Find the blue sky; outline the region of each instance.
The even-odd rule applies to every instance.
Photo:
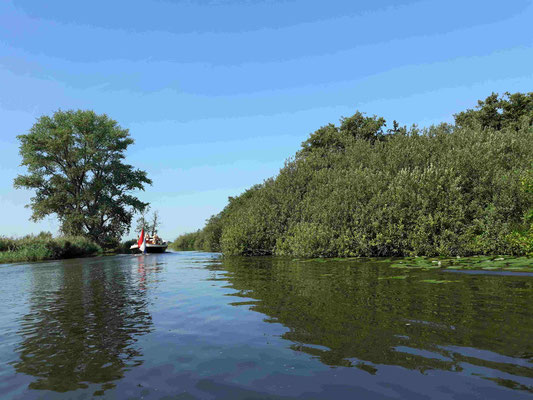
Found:
[[[321,126],[358,110],[409,125],[416,123],[423,126],[451,120],[454,113],[473,106],[492,92],[533,91],[533,0],[486,1],[345,0],[213,0],[63,1],[5,0],[0,3],[0,180],[1,234],[18,235],[44,230],[57,231],[57,224],[53,217],[37,223],[27,221],[31,213],[26,207],[32,192],[12,189],[12,180],[21,172],[16,135],[27,132],[37,117],[62,109],[90,109],[107,114],[129,130],[136,143],[129,149],[127,161],[147,171],[155,184],[138,196],[160,212],[163,222],[160,232],[167,239],[202,227],[206,218],[224,208],[228,196],[236,196],[248,187],[278,173],[285,159],[294,154],[307,135]]]

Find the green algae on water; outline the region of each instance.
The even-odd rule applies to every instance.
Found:
[[[405,279],[409,276],[405,275],[399,275],[399,276],[381,277],[378,278],[378,280],[388,280],[392,279],[401,280]]]
[[[476,256],[472,257],[440,258],[414,257],[408,257],[394,262],[390,266],[391,268],[408,269],[428,270],[439,269],[454,269],[459,270],[463,269],[472,270],[487,270],[492,271],[497,270],[527,272],[533,272],[533,258],[529,257],[483,256]]]

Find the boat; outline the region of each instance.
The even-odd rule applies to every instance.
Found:
[[[137,243],[130,246],[130,250],[135,251],[137,250],[142,253],[161,253],[165,252],[168,246],[168,242],[164,240],[157,237],[157,235],[154,235],[155,239],[151,238],[147,238],[145,234],[143,229],[141,232],[139,239]]]
[[[146,253],[161,253],[165,252],[169,244],[165,241],[160,244],[154,244],[146,243]],[[142,254],[142,251],[137,244],[135,244],[131,246],[130,247],[131,250],[136,250],[138,249]]]

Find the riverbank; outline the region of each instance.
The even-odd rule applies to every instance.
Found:
[[[299,257],[350,257],[459,256],[507,254],[519,256],[533,254],[533,93],[523,94],[517,93],[500,97],[493,95],[479,103],[479,108],[455,114],[455,124],[444,123],[424,129],[399,127],[395,121],[390,129],[386,129],[385,120],[376,116],[368,117],[360,113],[341,120],[339,125],[329,124],[312,133],[294,156],[287,161],[278,175],[253,186],[237,197],[230,197],[227,206],[218,214],[210,218],[202,230],[179,237],[174,241],[173,249],[215,251],[230,255],[262,256],[267,255]]]
[[[38,261],[81,257],[99,254],[103,252],[102,248],[97,244],[84,237],[75,236],[53,237],[51,233],[42,232],[37,235],[29,235],[19,238],[0,237],[0,263],[8,263],[30,261]]]

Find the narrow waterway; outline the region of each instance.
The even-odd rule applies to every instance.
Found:
[[[95,396],[118,399],[467,399],[533,399],[533,274],[429,270],[399,270],[382,261],[303,261],[271,258],[222,258],[217,254],[186,252],[141,256],[127,255],[0,266],[0,399],[89,399]]]

